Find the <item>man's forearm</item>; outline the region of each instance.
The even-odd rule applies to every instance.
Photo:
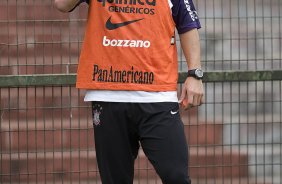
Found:
[[[178,36],[180,36],[181,45],[186,59],[187,63],[189,69],[201,68],[200,57],[200,44],[198,30],[196,29],[194,29],[192,30]]]
[[[187,32],[183,34],[180,34],[181,45],[187,62],[188,68],[190,70],[192,69],[201,68],[200,57],[200,44],[198,31],[197,29],[193,29],[193,30]],[[204,100],[203,101],[203,97],[204,91],[202,81],[193,77],[187,77],[183,86],[182,91],[179,102],[184,108],[184,109],[188,109],[194,106],[197,106],[202,104]]]
[[[68,12],[74,8],[78,3],[81,0],[54,0],[55,7],[59,10],[63,12]]]

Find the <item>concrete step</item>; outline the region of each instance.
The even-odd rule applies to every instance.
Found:
[[[51,152],[62,149],[85,149],[94,148],[94,140],[93,129],[92,127],[86,128],[80,128],[79,130],[74,127],[69,128],[59,129],[54,128],[46,130],[42,129],[38,130],[19,131],[1,132],[2,138],[3,136],[2,144],[1,148],[3,152],[11,151],[28,152],[47,151],[51,151]]]
[[[205,178],[207,179],[192,178],[192,183],[195,184],[276,184],[274,183],[273,183],[271,178],[267,178],[266,180],[262,179],[258,179],[251,177],[233,177],[231,178],[213,178],[215,179]],[[280,183],[275,183],[278,184]]]
[[[45,87],[37,87],[36,89],[32,87],[28,88],[22,88],[14,90],[13,89],[1,90],[1,100],[0,104],[5,116],[15,112],[12,111],[17,111],[17,113],[25,112],[27,115],[29,110],[34,110],[36,107],[39,113],[42,110],[55,110],[59,108],[66,108],[66,107],[74,109],[79,105],[89,105],[83,101],[84,95],[84,91],[79,92],[75,87]],[[34,113],[32,117],[35,117]],[[13,118],[17,117],[11,116]]]
[[[188,123],[183,117],[184,115],[182,114],[183,123],[185,124],[185,134],[187,139],[187,143],[188,141],[190,145],[218,145],[222,144],[223,130],[223,124],[218,122],[217,123],[211,122],[197,122],[197,124],[188,124]]]
[[[25,153],[1,154],[1,176],[2,182],[10,181],[11,182],[21,181],[24,182],[28,181],[29,182],[50,181],[67,180],[69,181],[75,179],[94,179],[98,178],[98,174],[96,166],[95,153],[92,151],[74,151],[70,152],[65,151],[61,152],[51,152]]]
[[[46,151],[22,153],[17,152],[9,153],[2,153],[0,166],[1,172],[1,177],[3,182],[9,181],[14,182],[19,180],[24,181],[53,181],[59,179],[67,180],[86,179],[99,179],[99,176],[95,156],[95,151],[90,150],[68,150],[70,151],[64,150],[52,152],[46,152]],[[246,153],[232,152],[219,148],[191,147],[190,154],[190,168],[189,168],[191,177],[198,178],[229,178],[248,177],[248,161]],[[157,176],[151,164],[150,164],[142,151],[141,150],[135,164],[136,173],[135,173],[136,177],[143,178],[156,178]]]
[[[50,0],[48,3],[40,1],[40,3],[28,2],[24,3],[24,1],[20,3],[10,1],[2,2],[1,0],[0,9],[0,19],[7,20],[51,20],[68,19],[70,15],[68,14],[59,12],[53,5]],[[84,3],[79,9],[77,14],[78,18],[85,18],[87,14],[87,10],[88,6]]]
[[[267,178],[266,181],[264,179],[248,178],[235,178],[229,179],[231,178],[225,179],[227,178],[219,179],[211,179],[209,178],[200,180],[195,178],[191,178],[192,182],[192,184],[280,184],[280,182],[271,182],[274,180],[271,178]],[[144,179],[138,179],[138,177],[134,180],[133,184],[162,184],[161,180],[159,178],[151,179],[152,178]],[[71,181],[72,184],[102,184],[100,180],[92,179],[93,180],[89,179],[88,180],[84,180],[76,181],[78,180]],[[30,184],[69,184],[71,182],[62,180],[59,181],[57,180],[50,182],[27,182]],[[17,184],[19,183],[13,182],[5,182],[1,184]]]
[[[82,101],[84,97],[78,96],[80,97],[66,97],[62,98],[56,97],[37,97],[36,99],[30,100],[25,104],[21,103],[26,99],[19,100],[21,101],[20,105],[14,103],[8,108],[2,111],[2,118],[3,123],[10,121],[16,121],[20,120],[21,122],[25,121],[26,122],[32,122],[37,121],[40,123],[44,123],[41,121],[49,121],[53,119],[64,119],[69,120],[71,119],[82,118],[90,116],[89,112],[84,110],[91,104],[86,104]]]
[[[261,179],[251,178],[218,178],[212,179],[208,178],[204,179],[191,178],[192,183],[195,184],[280,184],[280,182],[273,182],[272,178]],[[83,180],[79,178],[74,179],[76,180],[63,180],[58,179],[51,182],[48,182],[47,183],[57,184],[102,184],[101,180],[93,179]],[[153,178],[155,179],[150,178],[144,179],[140,178],[140,180],[138,176],[134,178],[133,184],[162,184],[162,181],[158,178]],[[20,181],[21,184],[37,184],[46,183],[46,182],[44,181],[32,182],[26,182]],[[2,184],[17,184],[20,182],[2,182]]]
[[[36,64],[27,64],[29,65],[24,64],[20,66],[1,66],[0,70],[1,74],[6,75],[24,75],[43,74],[61,74],[76,73],[77,71],[77,63],[72,63],[74,64],[69,63],[71,64],[56,64],[52,65],[48,64],[44,64],[40,65]],[[76,61],[78,62],[78,57]]]
[[[61,64],[66,59],[68,59],[68,64],[72,61],[73,64],[77,64],[81,46],[81,41],[74,41],[66,40],[68,41],[48,42],[50,43],[41,42],[39,43],[34,41],[28,42],[23,42],[23,44],[16,41],[15,43],[11,43],[12,45],[7,44],[2,47],[1,54],[1,63],[4,62],[1,65],[5,66],[4,64],[10,61],[9,65],[6,65],[7,66],[11,65],[17,61],[19,65],[42,65]]]

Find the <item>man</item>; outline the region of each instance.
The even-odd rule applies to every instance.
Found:
[[[72,10],[82,2],[87,2],[89,6],[89,11],[84,42],[81,53],[76,86],[87,90],[85,101],[92,101],[93,120],[96,150],[98,165],[103,184],[133,184],[134,168],[134,161],[138,153],[139,145],[143,147],[144,152],[154,167],[164,184],[187,184],[191,183],[188,173],[188,149],[184,133],[184,128],[179,113],[179,103],[186,109],[203,104],[203,87],[201,79],[203,75],[200,62],[200,48],[198,30],[200,24],[192,0],[94,0],[88,1],[84,0],[55,0],[55,6],[64,13]],[[180,99],[177,98],[177,81],[178,71],[177,54],[175,40],[175,25],[180,36],[181,45],[189,67],[188,76],[185,82]]]

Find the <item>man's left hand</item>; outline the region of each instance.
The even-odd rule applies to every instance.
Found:
[[[201,105],[204,101],[204,91],[203,87],[202,80],[199,80],[192,77],[188,77],[185,82],[183,86],[181,95],[179,100],[179,104],[186,110],[192,108],[192,107]]]

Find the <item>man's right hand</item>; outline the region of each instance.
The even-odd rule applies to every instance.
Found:
[[[79,2],[81,0],[54,0],[54,4],[57,9],[62,12],[68,12],[72,10]]]

